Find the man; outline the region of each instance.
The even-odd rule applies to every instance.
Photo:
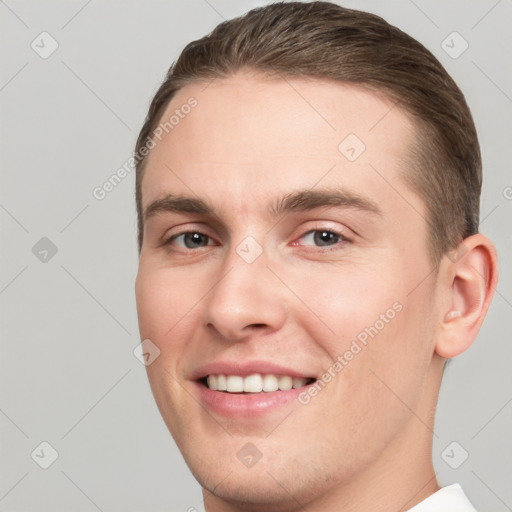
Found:
[[[140,261],[136,290],[141,338],[155,345],[161,354],[146,370],[161,414],[203,492],[206,511],[463,511],[474,510],[458,485],[439,490],[431,460],[432,431],[437,397],[446,360],[463,352],[472,344],[485,317],[497,279],[496,253],[491,242],[478,232],[481,162],[476,132],[465,98],[437,60],[417,42],[379,17],[322,2],[273,4],[219,25],[209,36],[188,44],[154,97],[136,147]]]

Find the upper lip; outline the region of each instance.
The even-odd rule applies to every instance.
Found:
[[[272,362],[262,361],[214,361],[201,366],[192,373],[191,379],[196,380],[202,379],[209,375],[217,375],[221,374],[228,375],[247,376],[253,374],[268,374],[281,375],[302,378],[314,378],[311,374],[285,366],[279,365]]]

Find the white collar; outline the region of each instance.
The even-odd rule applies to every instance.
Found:
[[[409,512],[476,512],[476,510],[467,498],[459,484],[454,484],[443,488],[409,510]]]

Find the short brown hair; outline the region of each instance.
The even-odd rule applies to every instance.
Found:
[[[481,158],[475,126],[463,94],[437,59],[419,42],[376,15],[346,8],[327,2],[316,1],[308,3],[297,2],[277,3],[255,9],[240,17],[221,23],[208,35],[187,45],[177,60],[170,68],[165,79],[153,99],[136,144],[136,156],[147,142],[174,94],[189,83],[227,77],[244,68],[248,68],[269,74],[287,77],[308,77],[361,85],[382,93],[411,116],[417,128],[416,140],[404,160],[407,164],[404,174],[406,181],[426,202],[432,261],[437,262],[443,253],[453,248],[463,239],[478,232],[481,182]],[[136,166],[136,195],[139,251],[143,240],[143,220],[141,189],[145,158],[140,158]]]

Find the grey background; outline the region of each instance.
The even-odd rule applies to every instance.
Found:
[[[266,2],[214,0],[172,1],[26,1],[0,0],[0,30],[2,61],[0,70],[1,148],[0,220],[2,233],[0,271],[1,340],[0,365],[0,511],[186,511],[190,506],[203,511],[200,489],[183,462],[154,405],[143,365],[132,355],[138,339],[133,285],[137,267],[133,172],[102,200],[95,199],[91,191],[105,182],[129,157],[152,95],[183,45],[211,30],[218,22]],[[511,1],[364,1],[344,1],[343,5],[376,12],[417,38],[436,54],[463,89],[475,117],[483,151],[485,179],[481,230],[496,243],[501,261],[501,278],[491,310],[474,347],[447,367],[436,421],[433,456],[441,485],[460,482],[478,509],[500,512],[512,509],[512,377],[511,318],[512,308],[510,219],[512,210],[511,142],[512,138]],[[440,45],[455,30],[469,43],[469,48],[455,60]],[[60,46],[45,60],[31,48],[32,41],[49,48],[38,36],[47,30]],[[60,455],[47,470],[34,461],[46,462],[52,453],[39,443],[48,441]],[[44,236],[57,247],[57,254],[41,252],[49,248]],[[458,469],[452,469],[464,456],[464,449],[470,456]],[[449,459],[440,455],[453,440],[459,443],[448,448]],[[457,50],[462,42],[451,39],[447,42]]]

